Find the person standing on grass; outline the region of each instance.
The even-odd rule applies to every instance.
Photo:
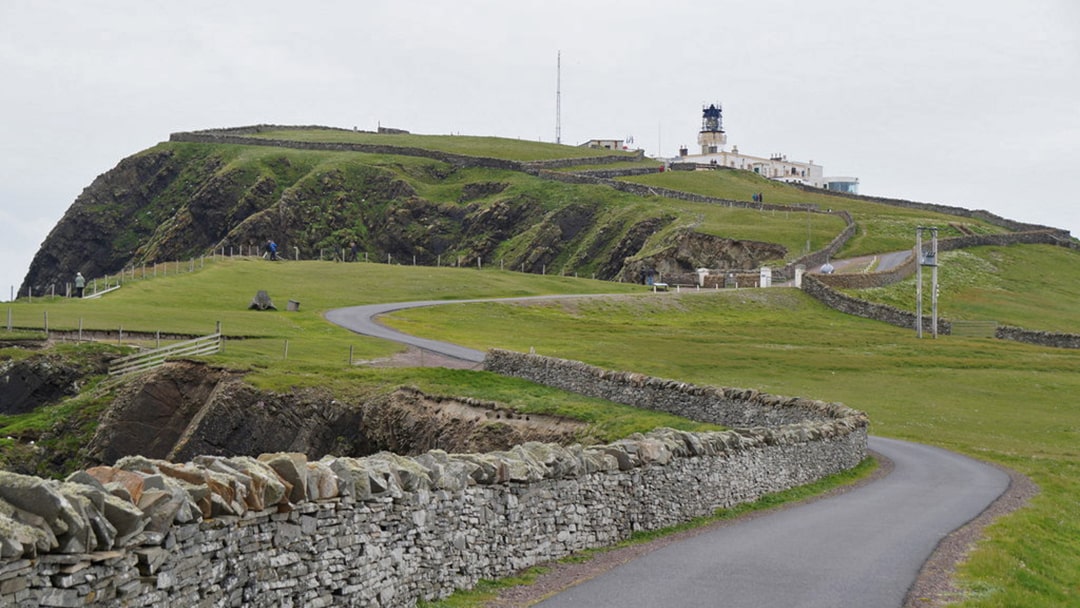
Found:
[[[75,285],[76,295],[77,298],[83,298],[85,285],[85,280],[81,272],[77,272],[74,282]]]
[[[269,253],[269,259],[275,261],[279,258],[277,257],[278,245],[273,240],[269,240],[267,246]]]

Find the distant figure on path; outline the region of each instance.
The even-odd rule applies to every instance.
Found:
[[[85,279],[81,273],[82,272],[77,272],[74,282],[75,285],[76,295],[77,298],[83,298],[85,285]]]
[[[350,244],[350,256],[349,261],[353,262],[357,262],[358,248],[357,243],[353,240]]]
[[[275,261],[279,258],[277,257],[278,245],[272,240],[268,240],[267,247],[269,254],[269,259]]]

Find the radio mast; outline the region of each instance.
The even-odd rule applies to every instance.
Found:
[[[561,145],[561,50],[557,52],[557,81],[556,104],[555,142]]]

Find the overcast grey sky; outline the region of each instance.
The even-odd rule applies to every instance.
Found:
[[[1074,0],[913,0],[898,2],[772,0],[768,2],[411,0],[310,2],[189,0],[184,2],[2,0],[0,12],[0,300],[21,283],[34,252],[83,188],[123,158],[167,139],[170,132],[263,123],[375,128],[380,124],[420,133],[486,135],[553,141],[555,129],[556,53],[562,51],[562,142],[631,137],[651,155],[674,155],[680,145],[694,145],[703,103],[721,101],[728,140],[749,155],[779,153],[824,165],[826,175],[858,175],[862,193],[986,209],[1008,218],[1065,228],[1080,235],[1080,99],[1080,4]]]

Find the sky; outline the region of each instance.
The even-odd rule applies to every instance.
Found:
[[[561,140],[574,145],[595,138],[630,138],[650,156],[674,156],[681,145],[694,147],[704,104],[722,103],[728,142],[749,155],[781,154],[822,165],[826,176],[858,176],[860,193],[983,209],[1011,219],[1063,228],[1080,236],[1080,100],[1080,2],[1070,0],[911,0],[902,3],[853,0],[738,2],[606,0],[391,0],[284,2],[277,0],[192,0],[165,3],[128,0],[2,0],[0,15],[0,301],[19,287],[39,246],[82,190],[124,158],[168,139],[171,132],[260,124],[317,125],[373,130],[381,125],[432,134],[457,134],[555,141],[557,90],[561,92]]]

